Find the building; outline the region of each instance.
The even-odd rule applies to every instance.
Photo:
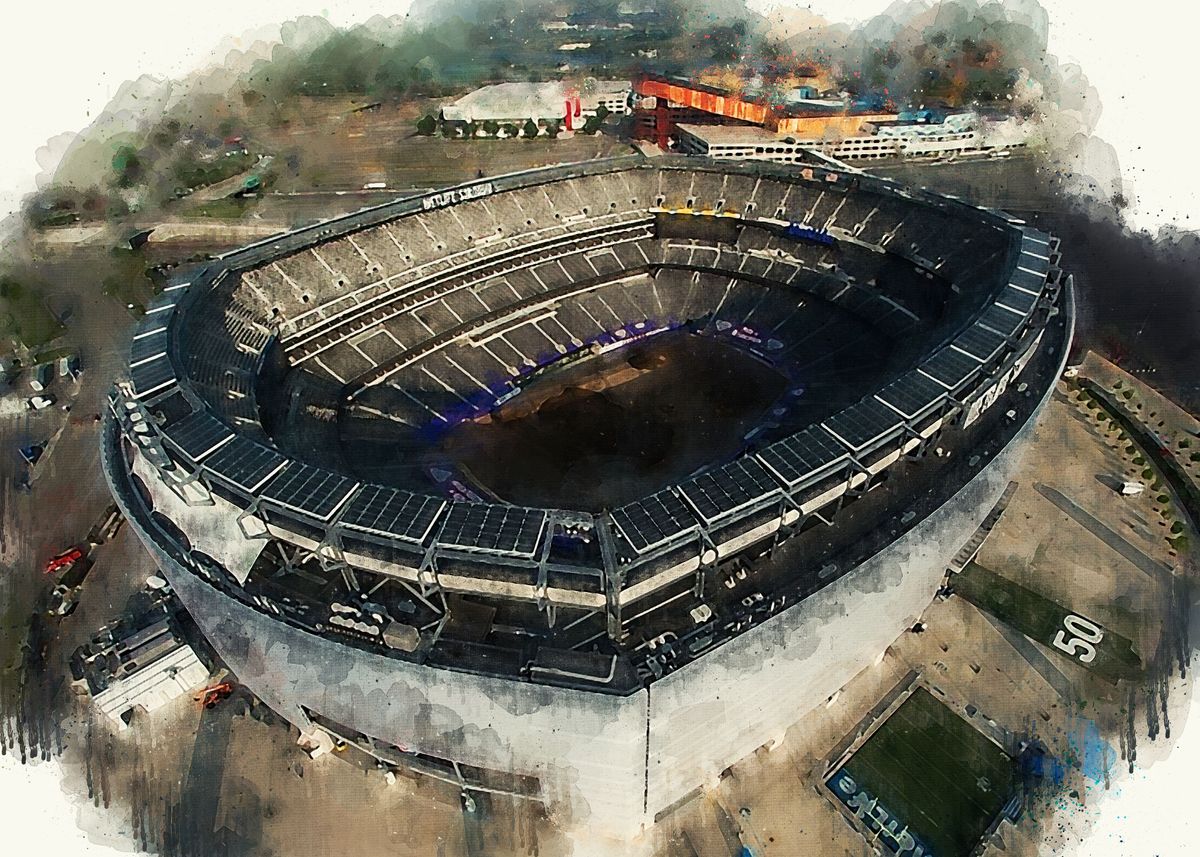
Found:
[[[551,813],[600,834],[631,838],[731,765],[768,744],[875,660],[935,597],[950,562],[1000,498],[1068,354],[1075,306],[1054,238],[1002,213],[846,170],[629,155],[508,174],[356,212],[247,247],[173,281],[147,310],[131,347],[129,375],[112,393],[103,426],[101,463],[122,511],[212,645],[244,685],[308,736],[321,729],[394,765],[461,779],[461,786],[541,801]],[[814,348],[828,355],[827,341],[886,345],[861,385],[826,373],[839,406],[818,418],[797,399],[732,460],[722,457],[633,499],[587,508],[570,500],[541,507],[463,499],[451,482],[407,467],[429,426],[486,415],[536,373],[584,354],[689,325],[764,360],[811,362],[781,345],[806,341],[825,319],[837,325]],[[296,406],[285,426],[262,423],[294,390],[355,434],[294,450],[285,431],[326,432],[330,422]],[[372,437],[404,445],[403,469],[388,473]],[[278,383],[258,383],[275,366]]]
[[[488,121],[521,125],[530,120],[542,127],[548,121],[562,121],[567,110],[564,89],[559,82],[528,83],[512,82],[484,86],[465,95],[442,109],[442,121],[448,123],[481,123]]]
[[[192,648],[178,636],[169,615],[135,631],[120,626],[103,631],[73,654],[73,668],[91,695],[95,706],[120,729],[127,728],[136,711],[151,713],[202,687],[209,677],[209,670],[199,659]]]
[[[675,143],[680,151],[719,159],[769,160],[778,163],[800,163],[810,159],[804,153],[810,151],[846,162],[892,158],[944,158],[1005,153],[1027,145],[1025,129],[1013,119],[990,123],[970,113],[950,115],[941,123],[891,122],[857,122],[859,127],[846,134],[834,134],[835,126],[825,125],[825,134],[773,131],[754,126],[742,127],[685,123],[676,125]]]
[[[813,139],[850,136],[859,133],[864,123],[893,121],[898,117],[895,112],[877,108],[869,104],[839,100],[803,99],[793,104],[771,105],[762,94],[744,94],[683,79],[646,75],[634,83],[636,129],[641,137],[655,140],[660,148],[667,148],[678,124],[722,124],[757,125],[770,131]]]
[[[531,120],[540,128],[557,121],[567,131],[582,125],[582,118],[595,115],[601,106],[611,114],[627,114],[630,110],[630,81],[600,81],[590,78],[577,85],[566,81],[532,82],[513,82],[484,86],[443,107],[441,113],[443,123],[462,126],[472,123],[479,125],[488,121],[522,127]]]
[[[632,89],[629,81],[613,80],[598,80],[588,78],[577,90],[581,111],[584,116],[595,115],[599,108],[603,107],[609,114],[624,115],[631,113],[631,99]]]

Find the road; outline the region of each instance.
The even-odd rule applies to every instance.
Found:
[[[1155,560],[1111,529],[1058,490],[1040,483],[1035,483],[1035,489],[1044,497],[1144,573],[1164,586],[1170,587],[1174,581],[1174,574],[1172,569]]]

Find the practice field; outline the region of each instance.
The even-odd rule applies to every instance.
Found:
[[[733,457],[745,446],[744,436],[785,391],[786,380],[778,371],[743,351],[715,339],[676,331],[553,371],[525,386],[519,395],[483,421],[461,423],[443,441],[443,450],[486,494],[512,503],[593,510],[612,507],[649,493],[711,462]]]
[[[1058,654],[1076,661],[1089,670],[1112,682],[1138,675],[1142,668],[1141,659],[1129,640],[1060,604],[1015,583],[971,561],[951,582],[955,592],[1029,638],[1050,648]]]
[[[931,855],[935,857],[967,857],[1012,795],[1015,785],[1015,767],[1010,755],[924,689],[917,689],[827,782],[830,788],[891,851],[904,855]]]

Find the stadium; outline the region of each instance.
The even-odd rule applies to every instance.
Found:
[[[132,341],[128,377],[113,389],[102,458],[115,498],[210,642],[242,682],[311,740],[344,739],[392,765],[485,791],[535,800],[573,823],[628,837],[829,698],[876,659],[934,598],[949,564],[998,499],[1069,352],[1075,307],[1054,239],[1018,219],[861,173],[829,167],[632,156],[497,176],[316,224],[224,255],[172,283],[148,310]]]

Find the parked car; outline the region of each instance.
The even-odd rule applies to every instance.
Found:
[[[64,550],[47,561],[44,571],[48,574],[66,570],[70,568],[85,556],[83,549],[77,546]]]

